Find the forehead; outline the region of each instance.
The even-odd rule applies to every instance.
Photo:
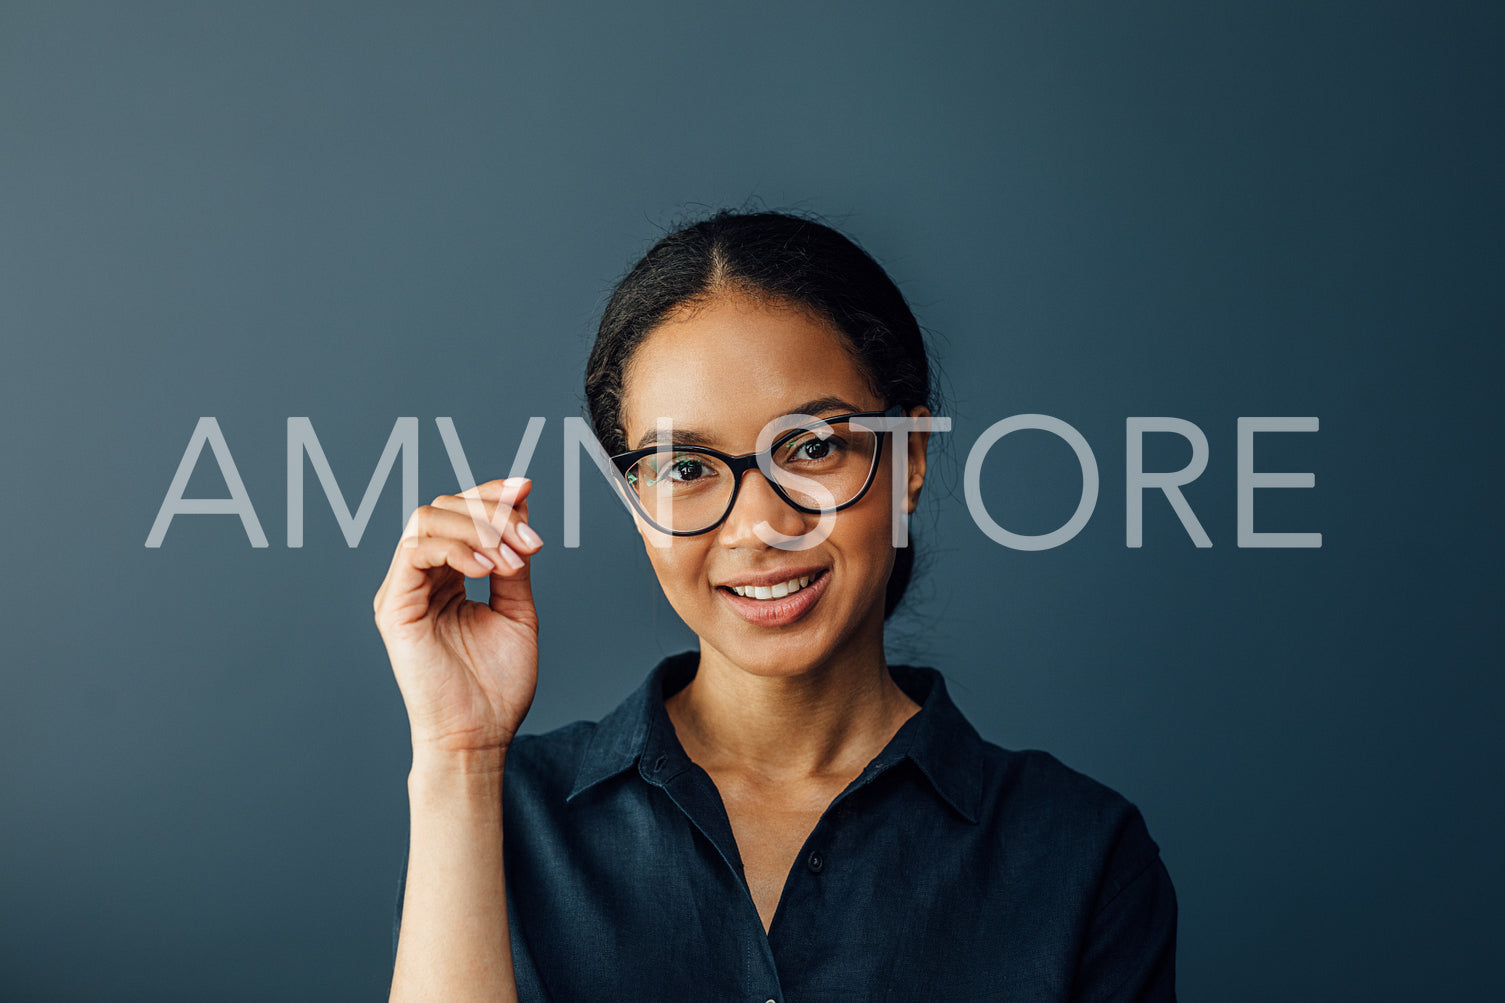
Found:
[[[804,309],[733,294],[718,297],[689,312],[673,316],[654,329],[637,348],[624,375],[622,419],[630,446],[663,415],[678,428],[694,429],[715,438],[721,446],[750,449],[762,425],[807,401],[826,396],[839,397],[864,410],[881,406],[838,330]]]

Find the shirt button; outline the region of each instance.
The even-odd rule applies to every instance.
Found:
[[[823,870],[824,862],[823,857],[819,851],[812,851],[807,858],[807,864],[810,870],[815,873],[819,873]]]
[[[656,773],[661,772],[667,760],[667,754],[660,754],[655,761],[653,768],[653,772]]]

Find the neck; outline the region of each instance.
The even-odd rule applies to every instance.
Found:
[[[837,656],[799,672],[770,675],[750,671],[702,641],[699,668],[690,683],[666,700],[666,709],[689,758],[711,773],[745,772],[771,782],[852,775],[863,769],[918,707],[891,679],[883,652],[881,609],[876,630],[862,632],[860,641],[843,649]]]

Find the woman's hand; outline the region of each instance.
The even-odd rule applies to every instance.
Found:
[[[413,512],[372,606],[408,713],[415,755],[504,754],[531,705],[536,689],[538,623],[530,586],[530,559],[543,543],[527,524],[527,501],[532,482],[524,478],[488,481],[458,495],[444,495]],[[490,576],[490,603],[467,600],[464,578]]]

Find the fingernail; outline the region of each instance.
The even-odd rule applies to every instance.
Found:
[[[527,523],[519,523],[517,529],[518,536],[527,544],[533,547],[537,547],[541,545],[543,541],[533,529]]]
[[[476,560],[479,563],[489,571],[495,569],[495,564],[487,558],[478,552],[473,551],[473,556]]]
[[[499,545],[498,550],[501,557],[514,571],[523,567],[523,561],[511,548],[504,545]]]
[[[527,483],[529,479],[525,477],[509,477],[504,480],[504,485],[510,487],[519,487]]]

